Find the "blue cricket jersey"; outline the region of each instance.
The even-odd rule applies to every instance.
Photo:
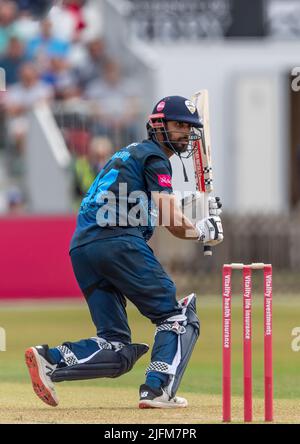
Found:
[[[151,192],[162,192],[173,193],[171,181],[172,175],[171,163],[158,144],[150,140],[145,140],[141,143],[134,143],[116,152],[97,176],[83,200],[80,207],[75,231],[71,243],[70,250],[89,243],[99,239],[127,234],[142,237],[147,241],[152,237],[156,223],[157,211],[151,199]]]

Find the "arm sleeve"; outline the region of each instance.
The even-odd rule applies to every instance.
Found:
[[[173,194],[172,181],[172,172],[170,162],[157,156],[152,156],[146,160],[144,167],[144,173],[145,179],[147,186],[148,191],[152,191],[165,192],[169,194]]]

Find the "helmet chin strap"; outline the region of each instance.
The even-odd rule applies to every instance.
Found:
[[[183,169],[184,179],[185,182],[189,182],[188,176],[186,170],[185,166],[182,159],[181,154],[178,154],[181,162],[182,164]]]

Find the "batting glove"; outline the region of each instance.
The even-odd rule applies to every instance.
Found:
[[[221,199],[218,197],[209,197],[208,200],[208,206],[209,216],[220,216],[220,215],[222,212],[221,208],[222,206]]]
[[[220,217],[218,216],[210,216],[212,217],[205,218],[200,221],[196,223],[196,229],[199,235],[198,240],[204,244],[210,246],[215,246],[223,241],[223,229]]]

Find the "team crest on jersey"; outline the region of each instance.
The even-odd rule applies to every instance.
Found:
[[[193,114],[194,114],[196,110],[196,106],[195,105],[192,101],[188,100],[186,100],[185,103],[186,107],[188,108],[192,115]]]

